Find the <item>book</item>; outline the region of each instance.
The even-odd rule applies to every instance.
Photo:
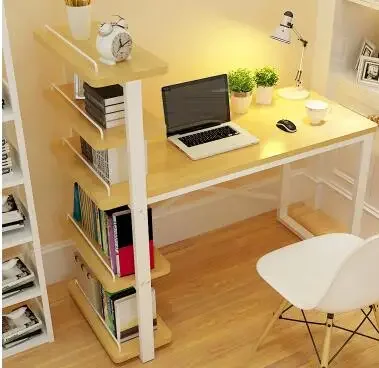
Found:
[[[21,258],[17,257],[2,262],[2,292],[6,293],[22,286],[35,280],[35,276],[33,271],[23,262]]]
[[[92,117],[92,119],[103,127],[107,129],[115,127],[122,125],[125,121],[123,117],[114,118],[114,117],[119,115],[120,114],[124,114],[124,112],[119,112],[113,113],[111,114],[113,118],[112,120],[107,120],[106,116],[102,114],[99,114],[97,109],[96,109],[92,106],[86,105],[85,108],[86,113],[88,114],[91,119]]]
[[[131,212],[128,206],[120,207],[119,211],[112,214],[114,237],[114,243],[116,258],[116,263],[117,275],[120,277],[127,276],[135,273],[133,239],[132,223]],[[149,240],[150,262],[150,268],[154,268],[154,247],[153,238],[152,215],[152,209],[148,206],[148,222]]]
[[[6,349],[10,348],[25,342],[31,339],[36,336],[40,335],[42,333],[42,329],[38,329],[34,331],[26,334],[21,337],[16,339],[11,342],[3,344],[3,347]]]
[[[19,222],[23,223],[25,218],[23,214],[19,208],[21,208],[21,206],[17,204],[15,199],[13,195],[9,193],[9,195],[2,196],[2,225],[4,226],[16,224],[21,223]]]
[[[83,87],[86,94],[91,96],[95,99],[101,104],[105,107],[106,106],[122,103],[124,102],[123,91],[123,87],[119,84],[102,87],[96,88],[92,87],[88,84],[84,82]]]
[[[17,294],[18,294],[29,288],[33,287],[35,285],[34,282],[35,281],[31,281],[21,285],[2,293],[2,299],[5,299]]]
[[[98,110],[97,106],[88,101],[85,106],[86,111],[91,113],[91,114],[95,116],[104,123],[111,122],[111,121],[119,119],[124,118],[125,114],[124,110],[112,112],[113,113],[103,113],[99,108]]]
[[[85,104],[90,103],[97,107],[101,112],[101,113],[106,114],[121,111],[125,110],[124,109],[124,102],[116,104],[105,106],[99,101],[88,93],[84,93],[85,99]]]
[[[26,336],[31,333],[41,329],[42,327],[42,322],[39,318],[26,304],[20,307],[7,314],[3,314],[2,319],[2,340],[3,346]]]
[[[2,171],[2,175],[12,174],[13,173],[13,169],[11,168],[3,168]]]
[[[116,337],[119,342],[125,342],[138,336],[138,318],[137,309],[136,292],[134,288],[129,288],[115,296],[111,296],[113,306],[113,310],[115,322]],[[153,324],[155,329],[157,326],[156,303],[155,288],[151,288],[152,296]]]

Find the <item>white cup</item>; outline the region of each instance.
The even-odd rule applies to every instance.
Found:
[[[307,114],[310,120],[312,125],[318,125],[324,121],[325,121],[328,114],[331,110],[331,109],[327,103],[323,101],[319,100],[310,100],[306,102],[305,107],[306,105]]]
[[[70,28],[72,36],[75,40],[87,40],[90,38],[91,28],[91,4],[86,6],[66,6],[68,19],[69,28]]]

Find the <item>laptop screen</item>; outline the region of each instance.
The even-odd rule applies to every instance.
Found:
[[[162,89],[162,95],[166,126],[168,136],[176,134],[189,129],[197,127],[201,128],[201,126],[211,122],[221,123],[230,121],[230,115],[227,74],[216,76],[188,82],[164,87]]]

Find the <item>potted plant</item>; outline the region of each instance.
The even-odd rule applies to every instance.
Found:
[[[228,77],[228,83],[231,96],[231,101],[232,109],[235,113],[239,114],[243,114],[247,112],[251,104],[252,98],[252,92],[255,86],[253,73],[251,70],[244,68],[240,68],[229,72]]]
[[[257,104],[262,104],[269,105],[272,103],[273,91],[274,87],[277,83],[279,79],[278,75],[275,69],[270,67],[265,67],[261,69],[257,69],[254,73],[254,80],[257,86],[256,101]]]

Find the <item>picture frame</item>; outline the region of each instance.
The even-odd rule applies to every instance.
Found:
[[[379,88],[379,58],[363,56],[360,57],[359,67],[357,75],[357,82],[361,84],[369,85],[373,87]]]
[[[376,50],[376,45],[371,41],[367,39],[366,38],[363,42],[358,58],[355,68],[355,70],[358,70],[359,68],[360,59],[362,56],[373,57]]]
[[[84,100],[85,98],[84,93],[83,82],[77,74],[74,74],[74,95],[76,100]]]

